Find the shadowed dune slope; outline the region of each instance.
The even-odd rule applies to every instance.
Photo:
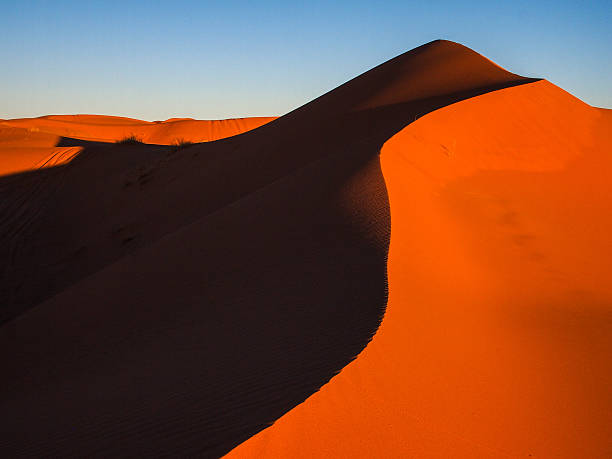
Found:
[[[80,151],[58,145],[61,137],[103,142],[114,142],[133,136],[145,143],[168,145],[183,142],[206,142],[236,135],[258,127],[274,119],[273,117],[260,117],[218,120],[174,119],[150,122],[127,118],[97,115],[52,115],[36,118],[0,120],[0,175],[2,175],[57,165],[67,161]]]
[[[612,347],[612,230],[610,180],[612,169],[612,118],[610,111],[592,108],[548,82],[541,82],[500,90],[451,105],[417,120],[386,142],[381,153],[381,165],[389,196],[392,225],[388,265],[389,301],[383,323],[365,350],[317,393],[269,427],[234,450],[228,457],[415,457],[424,458],[525,457],[606,458],[612,456],[611,376],[610,351]]]
[[[399,56],[287,115],[249,132],[176,151],[162,145],[116,145],[63,139],[61,144],[80,145],[84,151],[68,164],[1,178],[0,254],[6,262],[0,286],[3,324],[0,328],[0,354],[7,376],[0,381],[0,450],[11,456],[154,456],[195,454],[211,457],[222,455],[275,421],[319,389],[360,353],[377,329],[387,301],[387,252],[390,226],[389,203],[378,156],[383,144],[416,118],[444,106],[497,89],[534,82],[505,71],[473,51],[452,42],[436,41]]]

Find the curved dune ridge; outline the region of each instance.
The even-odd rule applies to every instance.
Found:
[[[292,112],[246,133],[177,150],[161,145],[117,145],[66,131],[40,134],[65,136],[60,148],[78,148],[80,153],[51,167],[0,178],[0,251],[6,266],[0,281],[0,352],[6,376],[0,381],[0,451],[9,456],[93,456],[316,457],[608,457],[611,450],[609,354],[612,326],[609,219],[610,111],[591,108],[548,82],[515,76],[460,44],[438,40],[396,57]],[[105,117],[99,124],[132,121]]]
[[[167,145],[189,142],[195,143],[212,141],[242,133],[260,126],[276,118],[273,117],[259,117],[218,120],[173,119],[151,122],[122,117],[95,115],[50,115],[36,118],[0,120],[0,175],[2,175],[62,164],[74,158],[75,153],[80,153],[81,148],[72,146],[61,146],[62,138],[66,138],[104,142],[116,142],[132,136],[145,143]]]
[[[388,268],[390,295],[385,317],[374,338],[361,355],[318,392],[267,429],[235,449],[228,457],[609,457],[612,451],[611,436],[610,350],[612,346],[612,274],[608,266],[612,258],[611,230],[612,112],[592,108],[548,82],[541,82],[500,90],[448,106],[415,121],[385,143],[380,157],[390,202],[392,226]]]

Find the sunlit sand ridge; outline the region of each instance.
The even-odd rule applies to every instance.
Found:
[[[609,457],[611,446],[610,350],[612,345],[612,275],[609,266],[612,255],[610,174],[612,170],[612,117],[610,111],[592,108],[544,80],[479,96],[444,108],[422,117],[393,137],[382,147],[381,162],[390,202],[392,227],[388,266],[390,295],[386,315],[375,337],[362,354],[316,394],[267,429],[233,451],[232,457]]]

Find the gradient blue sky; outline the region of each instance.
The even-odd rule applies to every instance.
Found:
[[[205,119],[283,114],[380,63],[417,46],[440,37],[465,44],[513,72],[531,76],[544,77],[594,106],[612,107],[612,1],[494,1],[453,2],[445,1],[320,2],[252,1],[179,1],[166,2],[100,1],[0,1],[1,71],[0,118],[77,113],[113,114],[151,120],[183,116]]]

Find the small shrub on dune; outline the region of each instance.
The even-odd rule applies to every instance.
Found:
[[[174,152],[186,148],[194,144],[193,142],[186,140],[182,138],[178,138],[173,141],[171,145],[173,153]]]
[[[143,143],[142,139],[133,134],[131,135],[123,138],[115,142],[116,144],[123,145],[128,145],[143,144]]]

